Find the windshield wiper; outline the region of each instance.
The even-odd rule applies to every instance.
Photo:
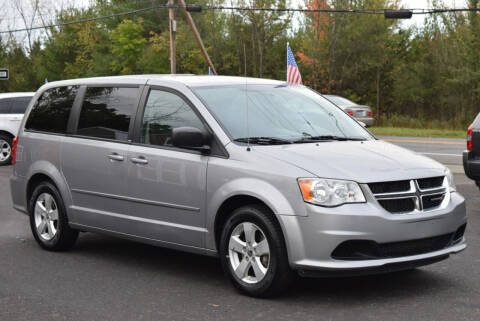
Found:
[[[367,140],[365,138],[345,137],[330,135],[321,135],[319,136],[312,136],[304,137],[300,139],[293,141],[293,143],[305,143],[323,141],[363,141]]]
[[[235,142],[248,143],[260,145],[274,145],[286,144],[290,144],[294,143],[290,140],[281,138],[273,137],[246,137],[244,138],[238,138],[234,139]]]

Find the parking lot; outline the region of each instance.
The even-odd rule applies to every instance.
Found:
[[[466,197],[469,220],[466,235],[469,245],[467,250],[440,263],[410,271],[391,274],[353,278],[299,279],[287,294],[275,299],[263,300],[246,297],[236,292],[223,275],[217,259],[188,254],[83,232],[72,252],[53,253],[40,250],[30,233],[27,217],[12,209],[8,179],[12,167],[0,167],[0,320],[213,320],[217,319],[240,320],[474,320],[480,320],[480,190],[458,170],[460,158],[455,156],[430,155],[454,168],[458,191]],[[437,154],[449,154],[444,151]]]

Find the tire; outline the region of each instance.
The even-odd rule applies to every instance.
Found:
[[[223,270],[235,287],[244,294],[255,297],[270,297],[280,294],[286,290],[293,280],[294,275],[289,265],[285,243],[281,229],[266,207],[256,205],[248,205],[235,210],[224,224],[220,242],[220,257]],[[248,237],[246,232],[254,237]],[[265,256],[261,254],[269,251]],[[247,239],[251,240],[248,245]],[[264,241],[268,244],[267,248]]]
[[[36,186],[29,201],[29,207],[30,225],[32,233],[36,241],[43,249],[51,251],[66,251],[73,247],[78,237],[78,231],[70,228],[68,221],[64,204],[61,196],[57,189],[52,183],[45,181]]]
[[[9,136],[2,134],[0,134],[0,166],[8,165],[11,164],[12,157],[11,153],[12,147],[12,138]]]
[[[480,180],[475,180],[476,187],[477,186],[480,190]]]

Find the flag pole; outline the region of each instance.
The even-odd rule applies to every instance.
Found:
[[[286,77],[286,82],[288,82],[288,51],[289,43],[287,40],[287,48],[286,48],[287,50],[287,54],[286,59],[287,57],[287,62]]]

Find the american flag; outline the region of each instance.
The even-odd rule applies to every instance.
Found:
[[[296,63],[291,49],[288,43],[287,44],[287,83],[300,84],[302,84],[302,80],[300,72],[298,67]]]

